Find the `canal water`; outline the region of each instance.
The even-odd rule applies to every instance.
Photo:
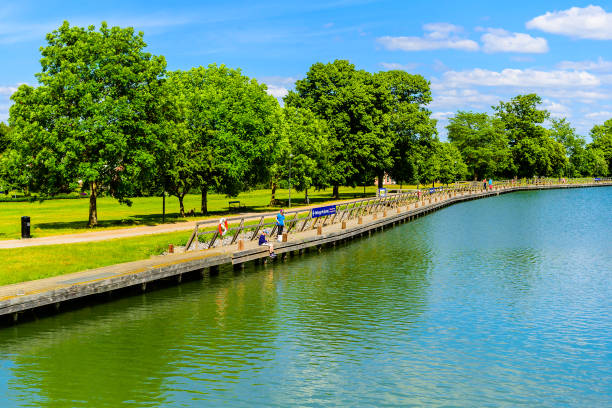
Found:
[[[238,271],[228,270],[202,280],[101,304],[0,330],[0,407],[21,406],[86,407],[317,406],[612,406],[612,187],[516,193],[459,204],[411,222],[335,248]]]

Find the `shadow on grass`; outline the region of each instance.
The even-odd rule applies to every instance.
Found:
[[[206,215],[191,209],[187,209],[187,217],[181,217],[178,212],[171,213],[167,213],[164,221],[161,214],[144,214],[134,215],[123,219],[103,220],[99,220],[97,228],[90,228],[87,225],[87,220],[80,221],[33,223],[33,226],[41,230],[90,230],[107,229],[115,227],[154,226],[164,223],[169,224],[185,222],[196,219],[224,217],[235,217],[242,213],[258,213],[275,211],[280,208],[286,208],[288,205],[288,199],[277,200],[278,206],[247,206],[240,209],[231,211],[227,210],[223,210],[209,211]],[[340,192],[340,200],[364,198],[364,193],[344,193]],[[329,202],[332,197],[311,197],[309,205]],[[304,197],[298,197],[292,200],[292,207],[306,206],[307,204]],[[4,233],[0,233],[0,238],[3,234]]]

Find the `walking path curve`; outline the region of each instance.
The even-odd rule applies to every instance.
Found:
[[[101,241],[120,238],[127,238],[146,235],[150,235],[192,230],[197,222],[204,222],[211,224],[215,224],[219,221],[215,219],[206,218],[193,221],[159,225],[134,227],[118,229],[111,229],[52,236],[26,239],[0,240],[0,249],[7,249],[49,245],[68,244]],[[354,200],[343,200],[321,203],[313,205],[291,208],[291,210],[301,210],[313,208],[323,205],[340,204],[346,202],[355,201]],[[263,213],[259,212],[237,213],[232,215],[231,218],[237,217],[237,218],[257,215],[262,216],[270,216],[278,213],[275,211]]]

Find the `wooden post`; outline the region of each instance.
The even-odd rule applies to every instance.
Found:
[[[287,242],[288,238],[288,237],[287,233],[283,233],[282,236],[282,242]]]
[[[341,225],[341,229],[346,229],[346,221],[342,221]]]
[[[397,214],[400,214],[401,213],[401,209],[398,205],[397,210]]]
[[[377,212],[373,213],[373,220],[376,220],[377,218],[377,213],[375,213]]]
[[[387,210],[383,211],[383,218],[386,217],[387,217],[387,211],[385,211]]]
[[[358,225],[359,225],[363,224],[363,220],[362,216],[359,216],[358,219]]]
[[[241,238],[241,240],[238,240],[238,249],[239,251],[243,251],[244,249],[244,242]]]
[[[169,244],[168,247],[168,253],[170,254],[174,253],[174,248],[173,244]]]
[[[322,227],[323,226],[319,225],[317,227],[317,235],[322,235]]]

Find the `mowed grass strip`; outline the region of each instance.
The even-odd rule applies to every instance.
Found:
[[[147,259],[154,255],[158,255],[168,248],[168,244],[185,245],[191,232],[185,231],[165,234],[149,235],[132,238],[126,238],[87,243],[42,246],[0,250],[0,255],[4,266],[0,275],[0,285],[5,285],[45,278],[132,261]]]
[[[89,200],[85,198],[79,199],[64,199],[30,202],[0,202],[0,240],[21,238],[20,222],[21,216],[29,216],[31,220],[31,233],[33,237],[40,237],[92,231],[87,225]],[[132,207],[122,204],[110,197],[102,197],[97,200],[99,225],[94,230],[122,228],[144,225],[157,225],[162,223],[162,197],[142,197],[134,198]],[[217,218],[223,215],[233,215],[228,210],[228,201],[239,201],[246,207],[240,212],[258,212],[273,211],[279,208],[269,206],[271,191],[267,190],[255,190],[230,198],[220,194],[208,194],[209,215],[205,217],[199,214],[201,195],[195,194],[185,196],[184,203],[186,211],[195,210],[198,219],[207,218]],[[182,222],[195,219],[193,217],[181,218],[178,212],[178,200],[174,197],[166,197],[166,223]],[[310,192],[309,197],[312,204],[328,202],[332,197],[332,188]],[[363,187],[341,187],[340,198],[344,200],[363,197]],[[291,194],[293,206],[305,205],[304,193],[293,190]],[[288,190],[278,188],[276,198],[284,203],[288,202]],[[370,196],[376,193],[376,186],[368,186],[365,193]]]

